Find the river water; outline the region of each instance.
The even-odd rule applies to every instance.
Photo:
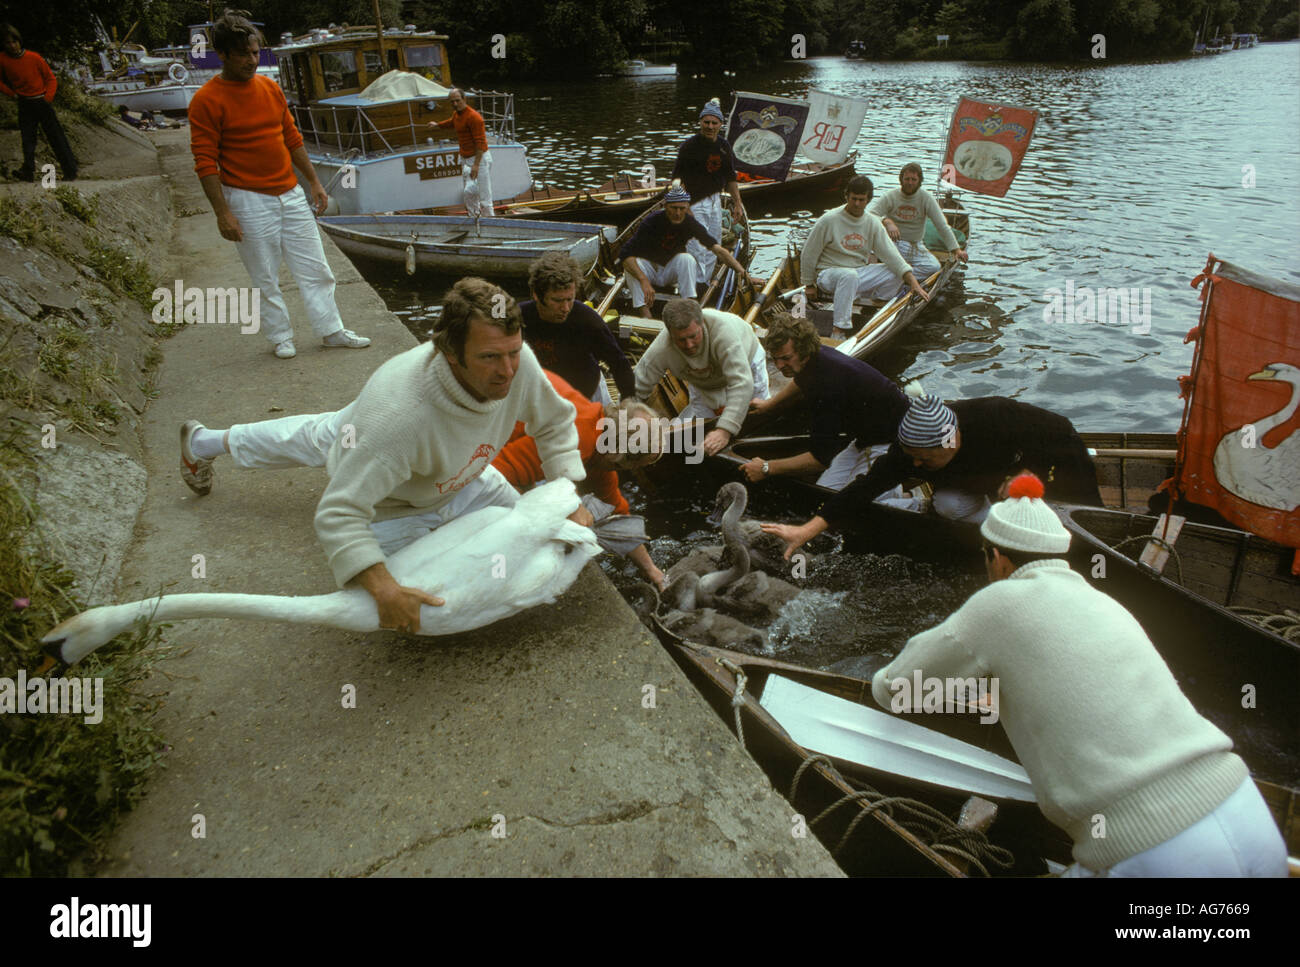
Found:
[[[1266,275],[1300,283],[1300,42],[1177,62],[1071,67],[1027,64],[873,63],[827,58],[788,62],[730,79],[602,80],[596,83],[531,85],[515,88],[518,136],[528,146],[535,179],[569,189],[599,184],[616,171],[653,164],[663,176],[706,99],[739,89],[799,97],[813,86],[873,103],[859,139],[857,171],[874,179],[878,192],[894,186],[901,165],[917,160],[933,188],[951,114],[959,96],[1035,108],[1041,115],[1023,167],[1003,200],[959,191],[973,221],[965,282],[873,362],[890,377],[922,379],[927,390],[949,399],[1000,394],[1064,413],[1082,430],[1173,431],[1182,413],[1175,379],[1189,370],[1192,349],[1182,341],[1199,317],[1198,293],[1188,286],[1210,253]],[[868,675],[895,654],[907,637],[942,620],[982,584],[967,561],[930,565],[864,554],[819,556],[805,583],[818,598],[772,633],[769,652],[798,663]],[[636,512],[646,514],[655,560],[665,569],[694,546],[718,540],[702,518],[713,498],[689,488],[649,495],[630,482],[626,489]],[[1149,332],[1134,324],[1046,321],[1047,290],[1078,287],[1136,289],[1150,300]],[[750,212],[757,251],[753,271],[764,276],[780,262],[790,231],[804,233],[822,212],[756,203]],[[369,276],[391,308],[423,339],[449,279],[415,279],[384,273]],[[1294,778],[1296,766],[1272,736],[1250,757],[1275,779]],[[607,560],[605,569],[630,596],[638,583],[630,566]]]

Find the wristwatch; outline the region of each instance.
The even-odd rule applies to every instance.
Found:
[[[762,465],[762,473],[764,477],[769,476],[770,472],[770,464],[768,461],[764,461]]]

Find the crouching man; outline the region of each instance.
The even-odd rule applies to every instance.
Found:
[[[924,678],[997,678],[1002,705],[997,714],[1031,781],[1043,814],[1071,836],[1075,861],[1065,877],[1153,877],[1158,876],[1285,877],[1286,849],[1269,811],[1228,737],[1194,710],[1140,625],[1123,607],[1070,569],[1065,559],[1071,537],[1042,497],[1044,485],[1030,473],[1013,480],[1009,497],[992,508],[981,526],[989,584],[942,624],[911,639],[897,658],[873,677],[873,696],[887,709],[898,697],[889,683],[919,671]]]

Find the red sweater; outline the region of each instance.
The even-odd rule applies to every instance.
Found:
[[[26,50],[17,59],[5,53],[0,53],[0,93],[13,97],[33,98],[42,95],[47,102],[52,102],[57,89],[57,79],[43,58],[33,51]]]
[[[575,422],[579,440],[579,452],[587,472],[586,481],[578,486],[584,492],[590,492],[603,501],[614,506],[614,514],[630,514],[629,504],[620,492],[617,473],[612,470],[593,472],[587,464],[595,454],[601,420],[604,415],[602,404],[587,399],[560,377],[547,370],[546,375],[559,395],[573,404],[577,411]],[[543,479],[541,461],[535,442],[525,434],[525,424],[517,422],[511,438],[492,461],[492,465],[517,489],[523,490]]]
[[[481,152],[488,151],[484,122],[481,114],[474,109],[467,106],[464,110],[453,114],[451,118],[437,123],[443,128],[454,127],[458,137],[460,154],[464,160],[468,161]]]
[[[195,170],[199,178],[219,174],[224,185],[270,195],[280,195],[298,185],[289,153],[304,143],[289,110],[284,93],[276,82],[262,75],[256,75],[248,82],[229,82],[219,75],[209,80],[194,96],[189,108],[191,147],[195,160]]]

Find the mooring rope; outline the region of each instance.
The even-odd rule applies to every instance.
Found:
[[[1112,549],[1117,550],[1129,544],[1141,541],[1153,543],[1170,553],[1177,568],[1177,582],[1180,586],[1184,586],[1183,573],[1180,557],[1175,547],[1170,543],[1159,537],[1152,535],[1140,535],[1127,538],[1113,545]]]
[[[1291,642],[1300,642],[1300,612],[1290,609],[1285,609],[1281,612],[1274,612],[1242,606],[1228,606],[1229,611]]]

